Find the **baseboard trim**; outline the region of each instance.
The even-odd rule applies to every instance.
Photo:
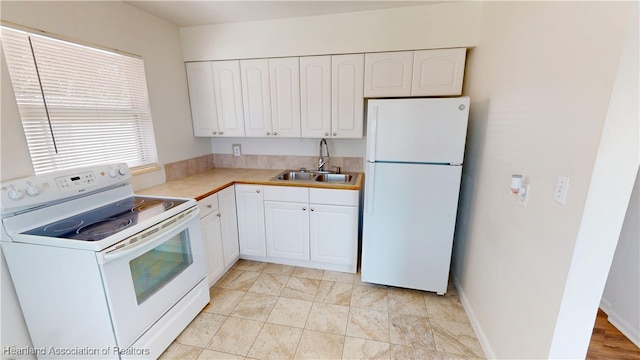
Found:
[[[615,311],[609,309],[609,311],[605,311],[607,314],[607,320],[629,339],[633,343],[640,348],[640,329],[634,328],[632,324],[631,324],[622,317],[618,315]]]
[[[470,321],[473,329],[478,339],[487,359],[497,359],[497,358],[476,316],[472,306],[462,288],[455,273],[452,272],[453,280],[461,302]]]
[[[603,297],[600,303],[600,308],[607,316],[607,320],[629,339],[633,343],[640,348],[640,328],[636,328],[621,316],[617,314],[613,307],[609,301]]]

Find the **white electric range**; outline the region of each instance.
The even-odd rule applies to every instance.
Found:
[[[192,199],[140,196],[134,194],[131,185],[131,175],[125,163],[69,170],[7,181],[1,183],[2,247],[34,347],[31,351],[40,358],[80,359],[95,358],[157,358],[209,301],[203,245],[197,202]]]

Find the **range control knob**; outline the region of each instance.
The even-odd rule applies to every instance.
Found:
[[[125,175],[127,174],[127,169],[123,168],[120,168],[118,172],[119,174],[124,176]]]
[[[26,192],[28,196],[34,197],[40,194],[40,190],[37,186],[30,182],[28,182],[27,185]]]
[[[10,186],[8,193],[9,198],[13,200],[20,200],[24,195],[21,190],[17,189],[13,186]]]
[[[109,176],[113,178],[115,178],[117,175],[118,174],[116,170],[112,168],[109,168],[108,173]]]

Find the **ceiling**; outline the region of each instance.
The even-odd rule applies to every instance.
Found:
[[[317,1],[241,1],[186,1],[125,1],[126,3],[165,20],[180,27],[265,20],[351,12],[423,5],[445,2],[428,0],[414,1],[335,1],[331,0]]]

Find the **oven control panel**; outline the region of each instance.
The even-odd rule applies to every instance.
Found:
[[[55,178],[59,191],[72,191],[78,188],[90,186],[96,184],[98,180],[94,172],[92,171],[88,171],[82,173],[74,174],[70,176],[63,176]]]
[[[5,181],[0,184],[1,197],[0,202],[2,214],[7,214],[31,208],[43,206],[49,203],[64,201],[68,198],[80,196],[85,193],[89,193],[131,182],[131,176],[127,163],[119,163],[65,170],[18,179]]]

